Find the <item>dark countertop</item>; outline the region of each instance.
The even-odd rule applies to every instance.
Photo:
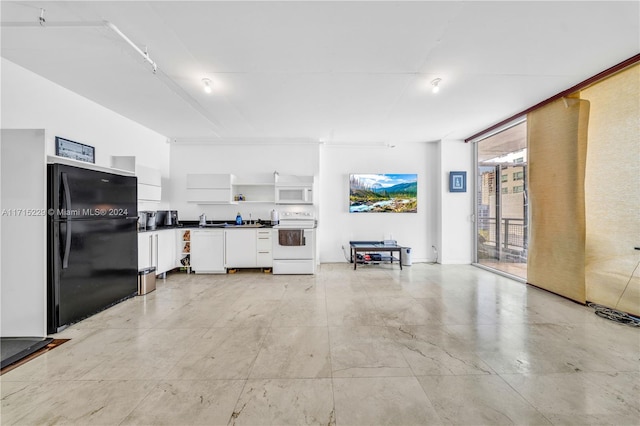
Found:
[[[236,225],[235,220],[229,221],[207,221],[207,226],[204,227],[200,226],[198,219],[193,221],[181,221],[178,226],[158,227],[153,230],[139,230],[138,233],[150,232],[174,229],[257,229],[272,228],[271,223],[259,222],[263,226],[253,225]]]
[[[161,231],[166,230],[177,229],[183,227],[179,225],[177,226],[171,226],[155,227],[157,228],[152,230],[144,229],[140,229],[139,228],[138,233],[153,232]]]

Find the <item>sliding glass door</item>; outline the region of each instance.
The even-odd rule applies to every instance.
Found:
[[[476,262],[484,266],[526,279],[528,235],[528,222],[526,178],[527,170],[526,122],[522,121],[514,126],[476,142],[477,162],[476,245]]]

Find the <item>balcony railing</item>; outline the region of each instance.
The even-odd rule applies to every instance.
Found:
[[[503,218],[498,225],[495,218],[480,218],[478,223],[479,237],[479,251],[489,257],[498,259],[509,258],[512,260],[526,259],[526,253],[528,245],[527,236],[527,224],[524,219],[514,218]]]

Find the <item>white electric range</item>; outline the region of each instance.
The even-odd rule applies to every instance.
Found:
[[[315,246],[315,232],[316,224],[315,215],[311,212],[281,212],[280,217],[279,224],[273,227],[273,274],[315,274],[316,265]]]

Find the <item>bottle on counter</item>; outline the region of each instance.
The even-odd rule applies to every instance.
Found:
[[[242,225],[243,223],[243,222],[240,212],[238,212],[236,218],[236,225]]]

